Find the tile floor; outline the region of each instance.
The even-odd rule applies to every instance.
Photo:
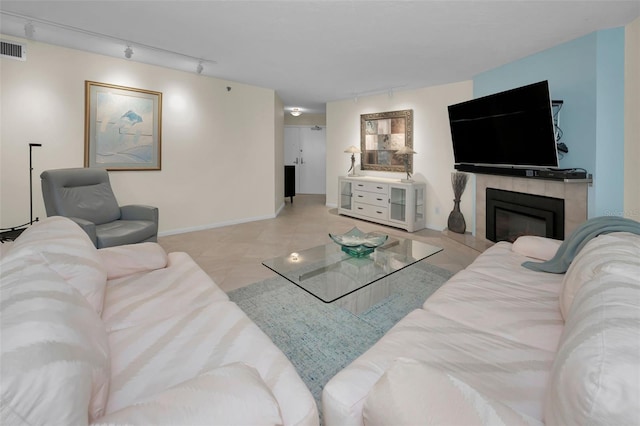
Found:
[[[160,237],[159,242],[166,251],[183,251],[188,253],[212,278],[224,291],[229,291],[275,276],[273,272],[260,263],[266,259],[299,251],[329,242],[328,233],[343,233],[356,226],[364,232],[380,231],[401,237],[408,237],[445,248],[444,250],[424,261],[455,272],[464,268],[476,258],[479,252],[456,242],[444,236],[441,232],[426,229],[413,233],[356,219],[338,215],[336,209],[325,206],[325,195],[296,195],[292,204],[287,198],[285,206],[276,218],[182,234]]]

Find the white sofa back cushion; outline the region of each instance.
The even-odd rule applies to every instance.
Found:
[[[108,338],[102,321],[83,296],[46,265],[30,259],[3,259],[1,264],[2,278],[0,289],[0,302],[2,306],[0,362],[2,373],[1,387],[2,403],[1,424],[40,424],[81,425],[103,414],[107,401],[110,372]]]
[[[236,362],[209,371],[163,391],[154,396],[142,399],[133,405],[112,413],[98,420],[93,426],[121,424],[146,426],[151,425],[202,425],[213,424],[230,426],[235,425],[270,426],[283,424],[278,403],[256,369],[241,362]]]
[[[363,412],[365,426],[412,425],[490,425],[494,426],[543,425],[539,421],[516,411],[498,401],[488,397],[461,380],[448,373],[418,361],[405,358],[398,358],[373,387],[365,400]]]
[[[602,271],[582,285],[576,295],[569,313],[557,355],[554,361],[545,408],[545,423],[551,425],[586,424],[615,425],[640,424],[640,278],[640,262],[635,268],[635,277]]]
[[[15,241],[6,256],[10,258],[27,257],[39,257],[68,283],[81,293],[100,316],[102,312],[107,276],[107,272],[95,247],[85,232],[75,223],[69,219],[58,216],[53,216],[36,223],[23,232]]]
[[[574,298],[582,285],[591,279],[604,268],[615,268],[621,271],[628,265],[637,264],[640,258],[640,235],[629,233],[613,233],[598,236],[587,243],[582,250],[578,253],[566,272],[563,283],[563,288],[560,298],[560,308],[563,317],[566,321]]]

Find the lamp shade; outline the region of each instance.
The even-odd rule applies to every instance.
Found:
[[[417,154],[418,153],[411,148],[407,146],[405,146],[395,152],[399,155],[413,154]]]
[[[357,147],[353,145],[349,147],[343,152],[348,153],[353,153],[351,154],[357,153],[361,153],[361,150]]]

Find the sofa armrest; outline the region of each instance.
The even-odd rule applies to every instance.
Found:
[[[158,223],[158,219],[159,215],[157,207],[142,205],[128,205],[120,207],[121,211],[121,220],[146,220]]]
[[[107,279],[114,279],[141,272],[147,272],[166,267],[168,262],[167,252],[158,244],[151,242],[139,243],[98,249],[98,252],[107,271]]]
[[[222,366],[167,389],[152,397],[140,400],[135,404],[97,419],[92,425],[121,425],[180,424],[184,425],[199,424],[211,424],[213,420],[217,424],[266,426],[267,425],[283,424],[278,403],[268,387],[264,382],[256,369],[243,363],[238,362]]]
[[[512,246],[512,251],[527,257],[545,261],[552,259],[563,241],[539,236],[528,236],[522,236],[516,239]]]
[[[97,247],[96,224],[87,220],[75,217],[67,218],[71,220],[80,226],[87,234],[91,240],[95,247]]]

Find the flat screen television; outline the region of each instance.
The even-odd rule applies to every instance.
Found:
[[[552,107],[547,80],[453,105],[448,108],[453,147],[455,168],[465,170],[465,165],[523,169],[530,168],[542,169],[559,167]]]

